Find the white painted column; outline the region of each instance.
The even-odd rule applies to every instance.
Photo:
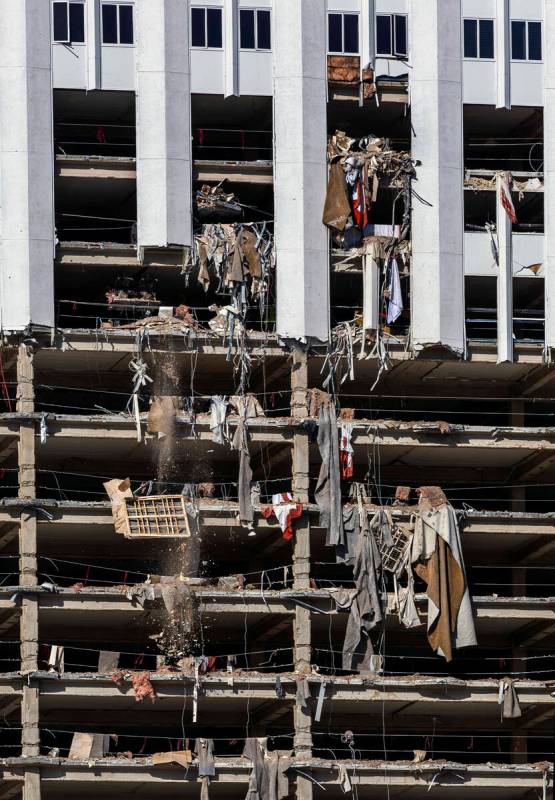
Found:
[[[189,0],[150,0],[135,4],[137,27],[137,173],[138,247],[188,246],[192,245],[192,176],[189,42]]]
[[[273,7],[274,43],[275,234],[277,295],[277,329],[280,337],[297,339],[314,338],[327,341],[329,333],[329,269],[328,236],[322,220],[327,178],[326,147],[327,142],[326,73],[326,0],[279,0]]]
[[[496,49],[497,97],[496,108],[511,108],[511,59],[510,36],[510,4],[509,0],[496,0]]]
[[[498,246],[497,312],[497,359],[498,363],[513,361],[513,281],[512,258],[512,224],[501,202],[501,176],[497,176],[496,183],[496,211]]]
[[[365,68],[369,63],[374,68],[375,58],[375,0],[364,0],[361,4],[360,18],[361,24],[361,69]]]
[[[87,74],[87,90],[101,89],[101,34],[100,11],[100,0],[89,0],[85,5],[86,21]]]
[[[0,327],[4,330],[22,330],[29,324],[50,327],[54,326],[54,237],[52,99],[50,20],[50,4],[40,0],[0,0]]]
[[[424,205],[415,199],[412,224],[411,313],[413,347],[417,350],[427,346],[442,345],[461,355],[465,352],[465,323],[463,238],[464,228],[463,181],[463,138],[461,0],[411,0],[409,17],[411,28],[411,87],[412,155],[423,163],[417,169],[416,192],[432,205]]]
[[[363,329],[366,331],[376,331],[380,326],[379,312],[380,310],[380,271],[376,260],[371,255],[363,255]]]
[[[544,208],[545,242],[545,339],[546,349],[555,348],[555,48],[546,43],[555,43],[555,0],[545,0],[544,12],[545,18],[544,24],[545,28],[544,41],[546,42],[544,60]]]
[[[239,17],[238,0],[224,0],[224,93],[224,97],[235,96],[239,95],[239,79],[238,68],[239,64],[238,33]]]

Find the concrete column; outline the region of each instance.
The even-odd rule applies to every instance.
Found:
[[[54,327],[54,233],[52,104],[50,3],[39,0],[0,0],[0,327],[4,330],[22,330],[29,324]]]
[[[87,90],[101,89],[101,39],[100,32],[101,28],[100,21],[100,0],[88,0],[85,6],[86,18],[86,36],[87,58]]]
[[[375,59],[375,0],[365,0],[361,5],[360,19],[361,27],[361,68],[365,67],[369,64],[374,65]]]
[[[461,0],[410,0],[410,11],[412,68],[410,72],[411,88],[412,156],[422,162],[417,171],[416,191],[430,206],[421,203],[415,199],[412,228],[411,306],[413,347],[417,350],[430,345],[441,345],[462,356],[465,349],[465,325],[463,235],[463,154]]]
[[[274,45],[275,231],[277,298],[277,331],[283,338],[328,340],[329,330],[329,261],[327,232],[322,222],[327,176],[326,151],[327,138],[326,121],[326,0],[279,0],[273,7]]]
[[[544,214],[545,236],[545,338],[546,349],[555,348],[555,48],[546,45],[544,57]],[[545,0],[544,13],[545,17],[544,24],[545,28],[544,41],[549,44],[555,41],[555,0]]]
[[[496,59],[497,81],[497,108],[511,108],[511,89],[510,70],[511,62],[510,39],[510,15],[509,0],[496,0]]]
[[[189,40],[189,0],[151,0],[135,4],[137,27],[137,173],[138,247],[190,246],[192,242],[192,184]]]
[[[224,95],[226,98],[230,96],[237,96],[239,93],[239,81],[238,66],[239,58],[238,29],[239,19],[238,0],[224,0]]]
[[[512,224],[501,202],[501,176],[497,176],[496,185],[497,209],[496,209],[499,262],[498,269],[497,292],[497,357],[498,363],[513,361],[513,285],[512,262]]]
[[[41,784],[40,767],[27,767],[25,771],[23,790],[23,800],[40,800],[41,796]]]

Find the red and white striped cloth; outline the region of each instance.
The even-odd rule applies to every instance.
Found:
[[[342,424],[340,427],[340,451],[341,477],[345,479],[353,477],[353,458],[354,452],[351,441],[353,426],[352,424]]]
[[[287,540],[291,540],[294,534],[293,525],[293,520],[298,518],[302,515],[303,508],[302,504],[294,501],[290,493],[281,493],[272,495],[272,507],[268,506],[262,509],[263,516],[267,519],[273,515],[277,518],[280,528],[283,533],[283,539]]]

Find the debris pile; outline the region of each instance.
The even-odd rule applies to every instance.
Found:
[[[220,184],[214,186],[204,185],[196,192],[195,199],[195,208],[197,216],[200,220],[205,221],[216,218],[220,219],[225,217],[232,218],[242,214],[242,207],[235,197],[234,193],[227,193],[222,189]]]

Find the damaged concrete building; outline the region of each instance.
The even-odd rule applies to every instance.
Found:
[[[319,798],[476,800],[547,800],[552,796],[555,653],[555,422],[555,0],[0,0],[0,794],[0,800],[120,797],[274,800]]]

